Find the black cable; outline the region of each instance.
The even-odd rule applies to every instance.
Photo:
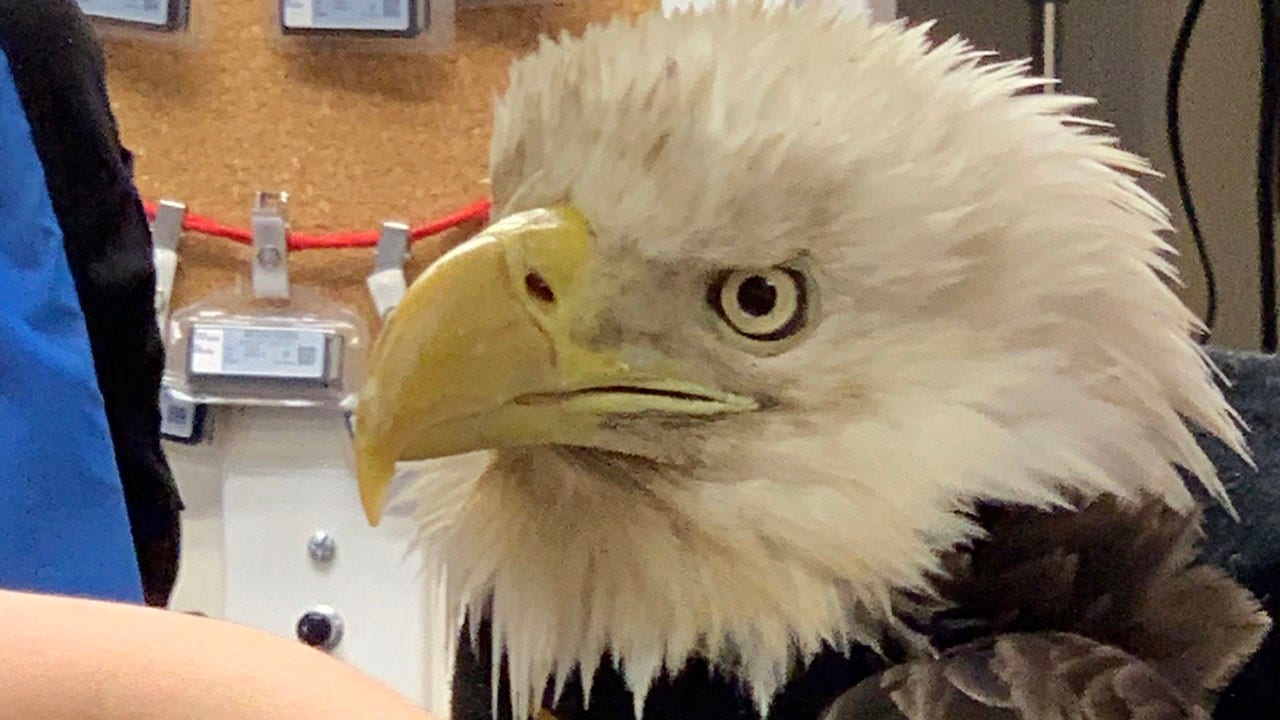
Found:
[[[1208,342],[1216,322],[1218,296],[1214,270],[1200,226],[1190,187],[1182,144],[1180,121],[1180,100],[1182,79],[1191,36],[1203,8],[1204,0],[1191,0],[1183,19],[1171,57],[1166,89],[1166,113],[1167,133],[1181,202],[1199,258],[1205,281],[1207,299],[1204,323],[1206,330],[1201,342]]]
[[[1259,243],[1261,321],[1262,325],[1262,350],[1274,354],[1277,349],[1279,328],[1277,323],[1276,288],[1275,190],[1277,149],[1276,144],[1280,94],[1280,18],[1276,18],[1276,0],[1260,0],[1262,20],[1262,74],[1259,121],[1257,165],[1257,192],[1256,196]]]

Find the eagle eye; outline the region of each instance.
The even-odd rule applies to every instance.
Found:
[[[762,342],[776,342],[793,336],[806,325],[808,305],[806,277],[800,272],[786,266],[764,269],[744,269],[727,271],[718,275],[708,288],[708,302],[722,322],[736,333],[751,340]]]

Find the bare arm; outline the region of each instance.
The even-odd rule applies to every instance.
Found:
[[[432,720],[429,716],[388,688],[339,661],[311,648],[234,624],[146,608],[86,600],[0,591],[0,715],[28,720],[361,720]]]

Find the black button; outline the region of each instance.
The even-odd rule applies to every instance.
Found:
[[[333,642],[335,629],[333,619],[324,613],[312,611],[304,614],[299,620],[296,627],[296,635],[300,641],[312,647],[327,648]]]

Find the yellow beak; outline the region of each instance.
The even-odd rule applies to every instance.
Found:
[[[604,419],[612,414],[662,413],[686,415],[714,415],[755,409],[754,400],[675,379],[651,366],[640,372],[626,366],[617,350],[589,348],[574,339],[573,328],[599,315],[592,306],[593,238],[586,220],[571,207],[528,211],[504,219],[441,258],[415,281],[376,341],[355,418],[355,444],[358,484],[369,523],[378,525],[396,462],[434,458],[480,450],[539,444],[587,444]]]

